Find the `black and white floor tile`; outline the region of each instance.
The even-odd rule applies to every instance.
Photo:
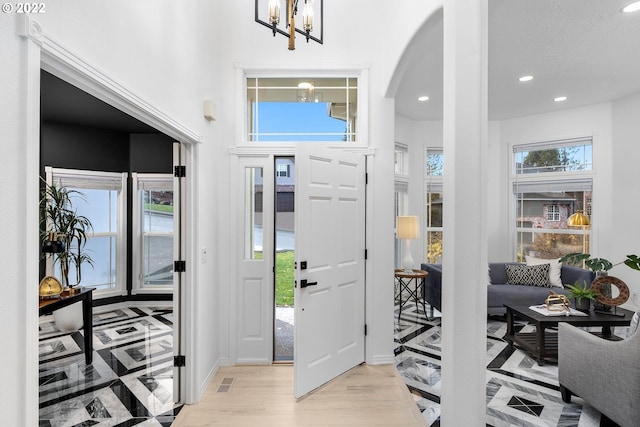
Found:
[[[85,426],[170,426],[181,408],[172,402],[173,374],[172,307],[133,307],[115,308],[111,307],[95,307],[93,318],[93,364],[85,364],[82,330],[64,334],[56,328],[53,316],[40,317],[39,376],[40,427]]]
[[[524,352],[516,348],[510,348],[502,338],[506,332],[506,322],[500,318],[489,318],[487,324],[487,402],[486,425],[496,427],[518,426],[531,427],[569,426],[588,427],[616,426],[604,417],[601,421],[601,413],[575,396],[570,404],[562,401],[557,380],[557,364],[552,361],[541,366]],[[418,312],[415,306],[409,303],[403,307],[400,321],[396,310],[395,339],[396,343],[395,356],[397,369],[412,393],[428,425],[432,427],[440,426],[440,398],[441,380],[440,373],[441,338],[440,317],[428,320],[424,314],[421,306]],[[524,322],[517,327],[532,328]],[[625,331],[615,331],[621,335]]]

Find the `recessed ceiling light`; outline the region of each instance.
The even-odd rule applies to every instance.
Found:
[[[298,88],[303,89],[309,89],[313,87],[313,84],[309,82],[302,82],[298,84]]]
[[[561,96],[554,98],[555,103],[556,102],[560,102],[568,100],[567,99],[567,97],[565,96]]]
[[[531,75],[526,75],[519,77],[518,81],[519,80],[521,82],[527,82],[533,80],[533,76]]]
[[[420,96],[419,98],[418,96],[418,101],[424,102],[429,100],[429,97],[427,96]]]
[[[622,9],[622,12],[626,13],[630,13],[635,12],[640,10],[640,1],[636,1],[636,2],[631,3],[626,6]]]

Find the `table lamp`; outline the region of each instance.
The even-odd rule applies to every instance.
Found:
[[[410,244],[410,240],[413,239],[419,238],[419,224],[417,216],[397,216],[397,226],[396,235],[398,239],[405,239],[405,245],[403,261],[403,267],[406,272],[412,272],[414,264],[414,261],[412,257]]]

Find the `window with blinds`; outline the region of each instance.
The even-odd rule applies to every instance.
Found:
[[[132,246],[133,294],[151,292],[155,293],[172,292],[173,287],[174,215],[173,178],[172,174],[146,174],[132,173],[133,198],[132,229]]]
[[[513,147],[514,158],[512,181],[515,210],[515,232],[517,261],[524,261],[526,255],[547,259],[559,258],[566,254],[576,252],[588,252],[590,226],[571,227],[566,224],[569,217],[579,211],[591,217],[592,187],[592,137],[586,137],[519,145]]]
[[[116,173],[50,168],[46,168],[47,181],[61,187],[76,190],[77,193],[72,194],[72,203],[77,212],[90,220],[93,228],[93,233],[88,237],[85,249],[93,261],[93,266],[83,263],[82,268],[82,281],[79,285],[96,287],[96,295],[101,292],[116,295],[122,294],[126,289],[126,199],[127,173]]]

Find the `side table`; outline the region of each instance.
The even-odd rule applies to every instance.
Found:
[[[397,291],[395,297],[399,304],[398,322],[400,319],[402,309],[405,304],[412,299],[413,299],[416,305],[416,308],[419,312],[419,306],[422,305],[425,316],[427,318],[426,305],[423,297],[419,302],[419,288],[428,274],[426,271],[415,269],[409,272],[402,269],[396,269],[394,273]],[[404,302],[402,297],[403,291],[407,291],[409,295],[407,299]]]

